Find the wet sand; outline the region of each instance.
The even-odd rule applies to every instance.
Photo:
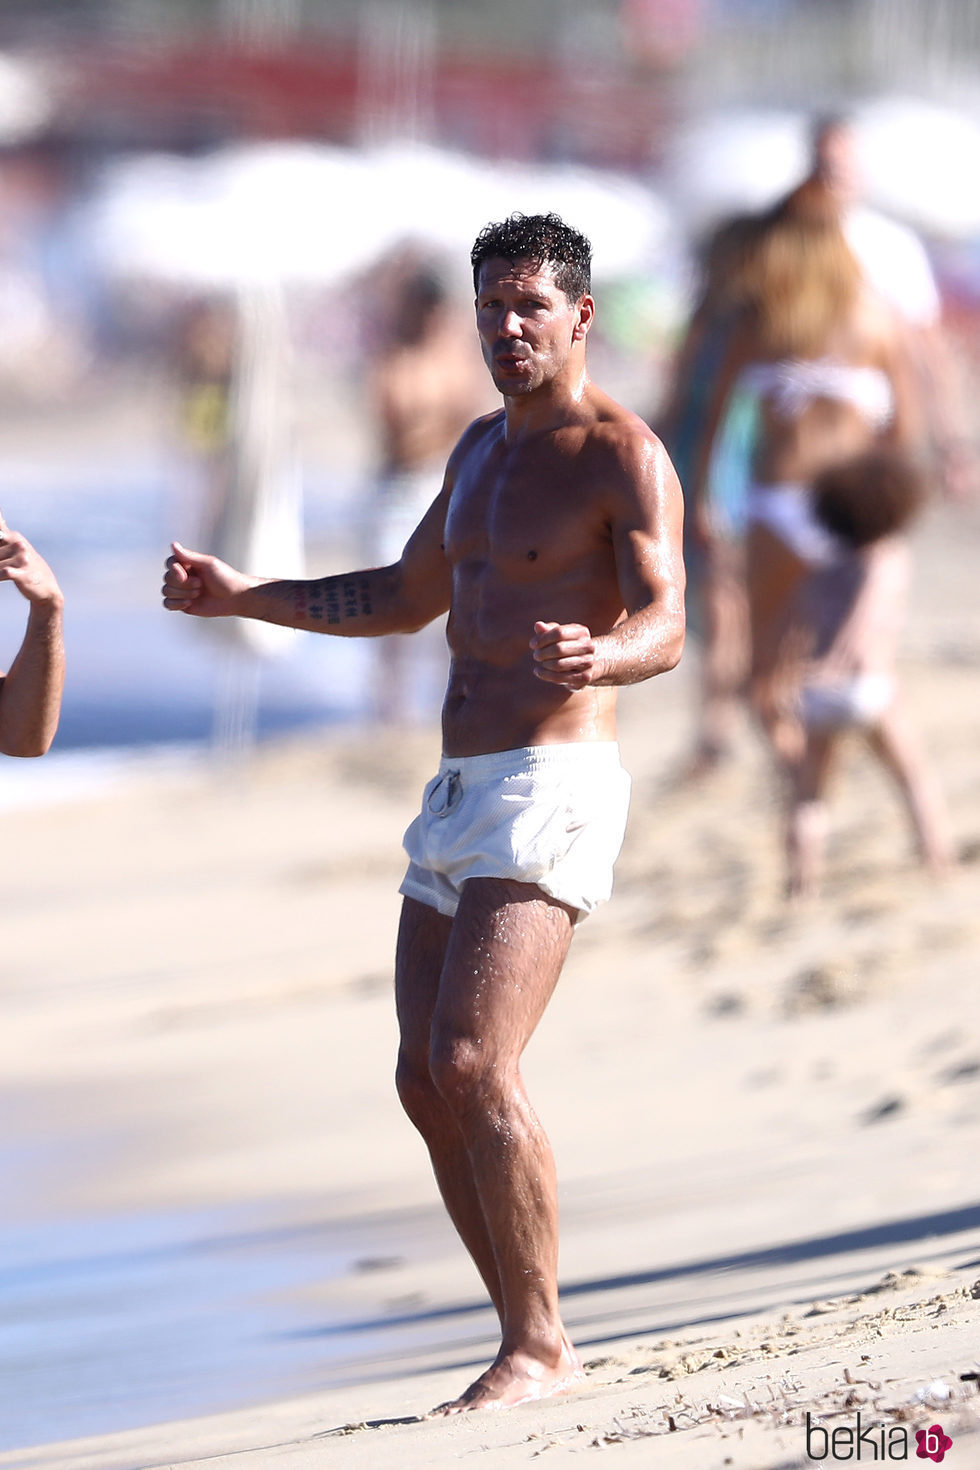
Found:
[[[822,1430],[874,1426],[876,1439],[938,1424],[955,1440],[949,1463],[980,1466],[980,1189],[980,1026],[975,997],[980,847],[980,605],[975,592],[980,513],[943,508],[924,525],[903,675],[950,804],[962,865],[940,884],[914,865],[902,816],[880,772],[855,748],[836,786],[827,892],[809,910],[789,913],[782,904],[777,804],[761,749],[746,727],[736,761],[696,791],[675,783],[689,729],[696,649],[676,673],[623,695],[622,742],[635,800],[613,901],[579,931],[559,991],[526,1057],[529,1088],[555,1146],[562,1189],[564,1311],[589,1370],[587,1384],[569,1396],[503,1413],[424,1422],[419,1415],[462,1389],[494,1353],[493,1321],[473,1272],[442,1216],[421,1147],[393,1097],[390,974],[401,868],[399,840],[438,751],[436,730],[291,740],[238,764],[160,773],[152,783],[5,817],[2,853],[5,1112],[20,1152],[7,1215],[27,1237],[66,1222],[89,1222],[73,1249],[98,1253],[98,1221],[183,1220],[185,1250],[217,1252],[200,1297],[253,1293],[253,1353],[237,1385],[225,1377],[206,1405],[117,1433],[118,1405],[69,1443],[58,1428],[0,1456],[0,1465],[103,1470],[171,1465],[445,1467],[480,1452],[496,1467],[615,1452],[617,1464],[779,1470],[810,1464]],[[163,1371],[149,1318],[140,1355],[123,1364],[135,1383]],[[22,1396],[45,1393],[45,1369],[25,1351],[13,1359]],[[231,1269],[243,1242],[260,1243],[274,1266]],[[199,1321],[175,1307],[171,1329],[201,1352]],[[93,1352],[118,1328],[110,1313],[93,1329]]]

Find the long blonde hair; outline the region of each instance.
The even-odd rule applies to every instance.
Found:
[[[740,263],[738,293],[753,322],[763,351],[772,356],[815,357],[824,352],[835,328],[847,319],[861,288],[862,271],[843,234],[838,203],[819,180],[809,179],[757,219],[752,240],[745,245]]]

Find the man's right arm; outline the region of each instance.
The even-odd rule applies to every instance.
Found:
[[[443,544],[446,511],[452,481],[448,470],[443,488],[410,538],[398,562],[390,566],[338,574],[310,580],[282,580],[250,576],[207,554],[191,551],[176,543],[166,565],[162,599],[167,609],[205,618],[241,616],[302,630],[341,636],[373,637],[391,633],[416,631],[449,608],[451,580]]]

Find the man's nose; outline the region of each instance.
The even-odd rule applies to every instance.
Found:
[[[521,318],[515,310],[508,310],[503,313],[500,323],[499,331],[501,336],[512,338],[521,336],[522,328]]]

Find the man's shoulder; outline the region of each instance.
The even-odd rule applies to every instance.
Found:
[[[505,410],[501,407],[481,415],[471,421],[463,432],[457,443],[457,450],[463,450],[481,442],[499,432],[504,425],[505,417]]]
[[[610,506],[632,508],[679,492],[675,471],[666,449],[658,436],[639,415],[604,395],[604,400],[588,433],[588,446],[583,458],[583,470],[592,486]]]
[[[482,415],[472,420],[463,431],[456,443],[449,457],[449,466],[450,472],[487,440],[500,433],[504,420],[504,412],[502,408]]]
[[[666,455],[666,451],[660,439],[651,427],[635,412],[627,408],[598,389],[593,400],[594,417],[586,432],[598,453],[606,453],[626,465],[638,457],[646,461],[652,455]]]

